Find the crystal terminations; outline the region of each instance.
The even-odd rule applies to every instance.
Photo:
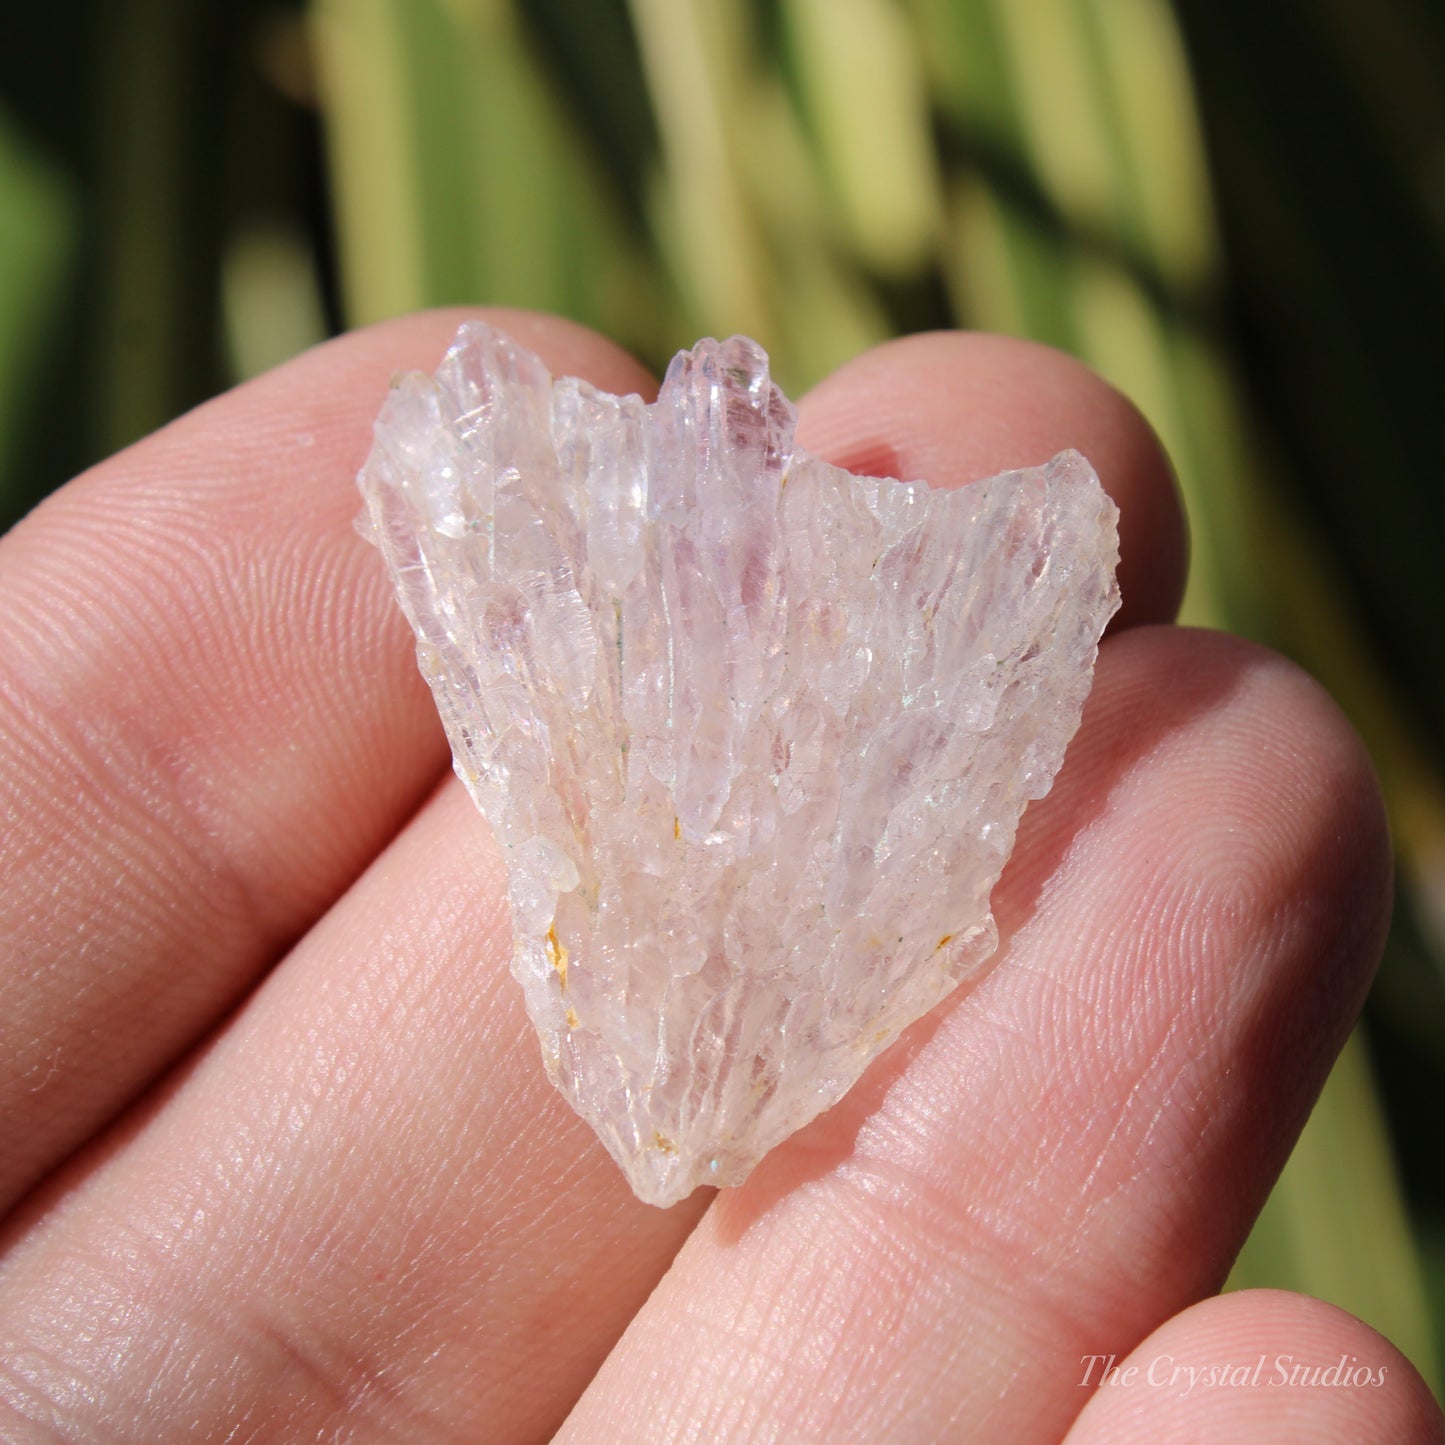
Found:
[[[1103,627],[1118,605],[1116,510],[1078,454],[952,491],[849,475],[794,447],[795,410],[770,379],[766,355],[750,340],[704,341],[672,362],[656,403],[604,394],[574,378],[554,380],[539,359],[483,323],[464,325],[436,375],[399,379],[377,422],[374,449],[361,475],[366,531],[385,556],[453,747],[457,770],[506,851],[514,943],[513,962],[550,1076],[609,1149],[641,1199],[666,1206],[702,1183],[737,1184],[769,1149],[837,1100],[877,1054],[991,954],[998,938],[988,903],[1027,801],[1046,794],[1079,721]]]

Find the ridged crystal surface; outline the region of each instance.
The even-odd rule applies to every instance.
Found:
[[[1116,510],[1077,453],[957,490],[851,476],[794,447],[795,409],[770,381],[766,354],[746,338],[704,342],[673,360],[655,405],[550,376],[540,360],[483,323],[465,325],[435,376],[408,375],[391,390],[362,479],[367,531],[386,557],[465,782],[506,853],[517,975],[552,1079],[611,1151],[641,1199],[666,1206],[702,1183],[739,1183],[769,1149],[840,1098],[878,1053],[987,958],[997,943],[989,901],[1026,803],[1047,792],[1079,721],[1103,626],[1118,605]]]

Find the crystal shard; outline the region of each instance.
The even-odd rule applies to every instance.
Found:
[[[879,1052],[987,958],[997,943],[989,902],[1026,803],[1047,792],[1079,721],[1103,627],[1118,605],[1116,509],[1077,453],[957,490],[849,475],[794,447],[795,410],[770,379],[766,355],[750,340],[706,341],[674,360],[654,405],[549,375],[541,361],[486,324],[465,324],[435,377],[409,375],[393,386],[362,476],[366,532],[384,553],[454,750],[457,770],[506,851],[516,973],[552,1079],[598,1134],[642,1199],[666,1206],[702,1183],[737,1184],[769,1149],[838,1099]]]

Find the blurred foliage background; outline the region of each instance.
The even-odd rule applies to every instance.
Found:
[[[1293,1286],[1339,1302],[1393,1337],[1439,1390],[1445,1323],[1445,859],[1442,424],[1445,409],[1445,9],[1433,0],[655,0],[78,0],[10,15],[0,53],[0,523],[8,525],[63,479],[204,398],[342,328],[444,301],[500,302],[561,311],[617,336],[656,367],[700,334],[755,334],[794,394],[860,349],[899,331],[965,324],[1035,337],[1080,355],[1136,399],[1174,455],[1192,521],[1195,560],[1185,619],[1256,636],[1304,662],[1348,708],[1376,755],[1389,800],[1399,853],[1397,922],[1370,1006],[1237,1267],[1233,1282]]]

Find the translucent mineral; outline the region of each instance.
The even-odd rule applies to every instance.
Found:
[[[1026,803],[1047,793],[1080,718],[1103,628],[1118,604],[1116,510],[1078,453],[955,490],[849,475],[794,446],[795,410],[770,379],[766,354],[749,339],[705,340],[673,361],[655,404],[551,376],[539,359],[484,323],[465,324],[435,376],[407,375],[392,387],[362,477],[364,528],[386,559],[466,785],[506,853],[514,945],[513,963],[550,1077],[602,1140],[641,1199],[666,1206],[703,1184],[737,1184],[767,1151],[840,1098],[879,1053],[991,955],[998,938],[989,903]]]

